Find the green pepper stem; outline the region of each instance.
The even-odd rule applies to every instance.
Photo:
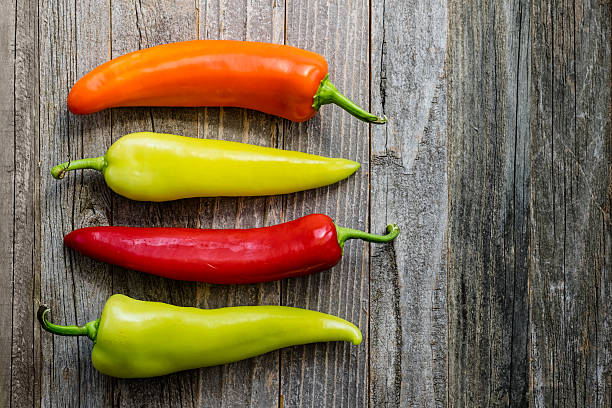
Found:
[[[99,324],[99,319],[87,323],[83,326],[69,325],[71,326],[63,326],[50,323],[47,319],[47,315],[51,309],[45,305],[40,305],[37,313],[37,317],[43,329],[53,334],[65,336],[88,336],[91,340],[95,341]]]
[[[380,117],[370,113],[361,108],[338,91],[338,90],[329,79],[329,74],[327,74],[320,83],[319,87],[315,95],[312,107],[317,110],[323,105],[333,103],[339,106],[355,117],[361,120],[369,123],[382,124],[386,123],[387,119],[385,116]]]
[[[79,169],[85,169],[85,168],[98,170],[99,171],[103,171],[106,166],[106,161],[104,156],[93,158],[89,158],[81,159],[60,164],[52,168],[51,172],[54,178],[58,179],[62,179],[67,171]]]
[[[398,236],[400,231],[398,226],[396,224],[392,224],[387,226],[387,235],[378,235],[369,233],[364,231],[347,228],[336,226],[338,240],[339,246],[343,249],[345,241],[351,239],[360,239],[364,240],[368,242],[385,243],[389,242],[393,240]]]

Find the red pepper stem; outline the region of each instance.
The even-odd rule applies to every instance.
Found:
[[[338,90],[329,79],[329,74],[327,74],[320,83],[319,87],[314,97],[314,101],[312,107],[317,110],[323,105],[333,103],[339,106],[355,117],[361,120],[369,123],[382,124],[386,123],[387,119],[385,116],[381,117],[377,116],[366,111],[357,105],[342,94]]]
[[[52,168],[51,172],[54,178],[58,179],[62,179],[67,171],[79,169],[85,169],[85,168],[98,170],[99,171],[103,171],[106,166],[106,161],[104,156],[93,158],[89,158],[81,159],[60,164]]]
[[[40,305],[37,313],[37,317],[43,329],[53,334],[65,336],[88,336],[91,340],[95,341],[99,324],[99,319],[87,323],[83,326],[78,326],[74,325],[66,326],[58,325],[51,323],[47,320],[47,315],[51,309],[45,305]]]
[[[347,228],[336,226],[338,242],[342,249],[346,240],[353,239],[360,239],[364,240],[368,242],[383,243],[389,242],[393,240],[398,236],[400,231],[398,226],[396,224],[392,224],[387,226],[387,235],[379,235],[373,234],[363,231]]]

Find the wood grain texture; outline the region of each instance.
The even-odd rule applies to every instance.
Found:
[[[446,52],[446,1],[386,1],[373,3],[372,26],[371,94],[373,110],[388,115],[389,121],[386,126],[372,127],[371,160],[371,230],[382,233],[388,223],[398,223],[402,233],[392,245],[371,245],[371,282],[370,406],[444,406],[446,402],[446,225],[447,203],[446,158],[446,81],[444,64]]]
[[[108,223],[110,198],[102,178],[90,172],[79,172],[59,183],[50,176],[49,169],[57,163],[86,156],[98,156],[109,147],[109,136],[101,126],[108,125],[109,114],[105,113],[79,118],[69,114],[65,102],[70,86],[87,71],[108,58],[109,24],[109,6],[57,2],[40,5],[41,20],[39,41],[41,57],[40,65],[41,109],[41,164],[39,173],[41,189],[41,301],[50,303],[53,319],[66,324],[83,323],[97,318],[107,297],[111,294],[111,277],[109,267],[77,256],[63,247],[63,235],[76,228]],[[42,405],[53,403],[75,406],[103,406],[108,405],[110,380],[99,375],[91,366],[90,359],[92,344],[88,339],[55,338],[44,335],[41,340],[44,354],[42,373]],[[48,356],[49,348],[55,352]]]
[[[610,304],[612,297],[612,178],[610,2],[590,0],[437,1],[235,0],[103,0],[14,0],[0,18],[0,168],[4,173],[0,186],[0,406],[185,407],[224,406],[576,406],[603,407],[612,405],[612,330]],[[69,89],[80,76],[114,56],[152,45],[195,38],[252,40],[291,44],[318,52],[328,59],[332,81],[352,100],[390,118],[386,126],[367,126],[336,107],[324,106],[315,118],[300,125],[244,109],[115,109],[82,117],[69,114],[65,103]],[[52,306],[52,320],[62,324],[82,323],[96,318],[111,293],[204,308],[257,304],[282,304],[333,313],[360,326],[365,338],[361,346],[339,343],[298,346],[234,364],[179,373],[161,378],[127,381],[104,377],[90,366],[91,341],[42,334],[33,314],[41,300]],[[342,261],[329,271],[312,276],[259,285],[223,286],[171,281],[98,263],[64,248],[62,237],[73,229],[93,225],[128,225],[206,227],[256,227],[287,221],[312,212],[328,213],[340,225],[383,233],[386,223],[398,222],[403,232],[394,244],[370,246],[359,241],[348,241]],[[144,130],[245,142],[358,160],[363,167],[350,179],[326,188],[278,197],[190,199],[167,203],[136,203],[113,194],[95,171],[76,171],[60,182],[50,178],[50,167],[65,160],[100,155],[123,134]]]
[[[527,288],[529,232],[529,115],[528,111],[529,15],[528,2],[476,2],[450,1],[449,6],[449,96],[448,113],[449,156],[448,297],[449,329],[448,333],[449,377],[449,404],[453,406],[525,405],[528,381],[527,362],[527,325],[528,319]]]
[[[606,406],[610,404],[610,345],[609,302],[600,299],[610,299],[609,250],[611,227],[609,222],[610,178],[610,4],[575,2],[473,2],[450,1],[449,86],[449,335],[449,405],[486,406],[499,403],[514,406]]]
[[[13,278],[13,298],[11,384],[11,406],[40,406],[40,330],[36,324],[34,313],[38,305],[40,293],[40,225],[37,221],[40,217],[38,172],[39,168],[39,73],[38,46],[38,1],[16,1],[15,33],[14,102],[15,131],[14,136],[15,146],[14,191],[15,195],[13,257],[14,261]]]
[[[348,241],[345,247],[342,261],[329,271],[283,282],[282,301],[284,305],[301,307],[333,314],[351,321],[361,329],[364,337],[363,344],[356,346],[346,343],[315,344],[284,349],[281,353],[281,397],[285,407],[308,406],[338,406],[355,407],[366,406],[368,402],[367,388],[368,300],[368,260],[367,245],[360,241]],[[294,219],[312,212],[326,213],[342,226],[363,229],[368,227],[368,127],[336,106],[323,106],[317,116],[304,124],[287,123],[284,148],[327,156],[350,158],[361,163],[363,168],[346,180],[331,186],[287,196],[286,219]],[[345,1],[288,1],[287,6],[287,44],[311,50],[323,55],[328,62],[331,81],[347,96],[363,107],[368,105],[368,2],[359,0],[347,5]]]
[[[531,401],[532,406],[578,406],[603,407],[612,405],[612,328],[610,319],[612,292],[610,241],[612,236],[610,219],[612,188],[611,153],[610,65],[610,3],[595,1],[559,2],[533,1],[532,20],[541,23],[532,25],[531,140],[530,234],[531,242],[529,286],[530,315],[529,338]]]
[[[194,2],[183,0],[175,2],[162,2],[113,0],[111,6],[112,33],[111,57],[116,57],[132,51],[170,42],[194,39],[197,32],[197,17]],[[135,381],[115,380],[113,403],[117,406],[128,406],[170,407],[192,406],[196,400],[197,378],[193,372],[181,372],[163,379],[156,378]],[[165,203],[134,202],[113,193],[112,198],[112,225],[131,226],[195,227],[199,205],[199,200],[182,200]],[[152,131],[190,136],[197,136],[197,113],[195,109],[149,108],[129,109],[112,109],[112,142],[127,134],[138,131]],[[138,299],[159,301],[182,306],[193,306],[196,295],[195,285],[161,278],[113,267],[113,292],[125,294]]]
[[[278,404],[279,372],[279,352],[273,352],[263,356],[233,364],[201,370],[198,382],[198,400],[202,405],[220,406],[274,406]],[[260,41],[282,43],[284,36],[284,3],[256,0],[199,2],[199,16],[198,39],[226,39]],[[283,142],[282,120],[258,112],[232,108],[210,108],[198,110],[198,137],[237,141],[264,146],[281,147]],[[282,207],[283,197],[250,197],[246,198],[231,198],[203,199],[201,204],[206,210],[200,218],[202,227],[213,228],[246,228],[266,226],[283,222]],[[266,304],[280,304],[280,282],[272,282],[267,284],[239,286],[199,285],[197,295],[197,305],[206,308],[229,306]]]
[[[79,304],[75,295],[76,282],[81,277],[75,274],[63,248],[62,237],[71,229],[78,178],[66,179],[64,183],[57,183],[50,177],[49,169],[64,159],[81,156],[82,143],[70,143],[80,138],[80,133],[73,120],[68,114],[65,103],[69,88],[75,79],[76,57],[75,24],[76,12],[74,2],[56,1],[39,3],[39,34],[40,106],[39,120],[40,132],[40,168],[38,176],[40,187],[41,257],[41,299],[52,307],[52,318],[61,324],[76,324]],[[77,406],[80,402],[80,358],[82,354],[79,341],[73,338],[59,338],[43,335],[41,339],[41,349],[43,353],[42,365],[40,374],[42,406],[54,404],[62,406]]]
[[[3,148],[0,152],[0,172],[5,176],[0,179],[0,194],[2,198],[0,205],[0,406],[6,406],[10,405],[11,393],[12,371],[11,363],[13,307],[14,242],[15,174],[15,119],[14,108],[15,30],[15,6],[12,2],[10,12],[0,15],[0,77],[8,79],[0,82],[0,136],[4,142]]]
[[[278,353],[224,367],[178,374],[167,378],[132,382],[114,380],[101,376],[90,367],[88,355],[92,346],[83,341],[83,363],[79,396],[89,395],[92,399],[79,402],[84,405],[166,406],[167,402],[178,405],[200,405],[200,400],[215,404],[224,400],[227,405],[268,405],[278,399]],[[82,193],[80,208],[75,208],[73,218],[83,217],[71,227],[111,224],[118,225],[248,227],[264,225],[264,216],[270,211],[265,223],[278,223],[277,199],[184,200],[165,204],[135,203],[112,194],[103,184],[101,175],[84,171],[85,180],[78,180],[78,192],[92,184],[102,187],[99,191],[86,191]],[[116,1],[112,4],[97,4],[97,9],[76,6],[77,19],[89,20],[89,24],[75,24],[88,30],[76,33],[76,44],[84,43],[85,58],[77,59],[77,78],[95,66],[114,56],[161,43],[197,38],[200,27],[199,10],[191,3],[185,2],[161,8],[154,3],[136,3]],[[98,314],[110,292],[119,292],[143,299],[154,299],[182,305],[213,307],[236,304],[279,303],[279,283],[239,288],[214,287],[175,282],[114,268],[112,279],[108,267],[67,251],[74,260],[74,273],[89,272],[93,269],[101,269],[97,292],[87,295],[87,284],[75,283],[75,290],[84,294],[74,303],[91,315]],[[80,146],[87,146],[71,156],[102,154],[112,141],[132,131],[149,130],[195,136],[202,130],[197,121],[207,113],[193,109],[120,109],[85,117],[68,117],[77,122],[77,127],[84,130]],[[273,145],[277,137],[278,121],[256,113],[230,109],[225,116],[217,109],[222,120],[217,122],[217,137],[254,143]],[[260,11],[259,4],[250,4],[245,11],[237,4],[229,8],[230,12],[219,17],[222,27],[217,35],[208,34],[209,38],[221,37],[270,41],[283,39],[278,33],[278,18],[272,19],[277,25],[268,24],[268,35],[262,24],[263,18],[254,18],[249,27],[240,20],[256,17],[260,14],[274,16],[278,14],[278,8]],[[250,31],[243,33],[230,31],[235,27],[244,27]],[[250,368],[251,376],[244,374]],[[86,41],[95,37],[98,41]]]

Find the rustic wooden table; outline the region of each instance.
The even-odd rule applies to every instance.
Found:
[[[8,0],[0,17],[0,130],[2,138],[0,196],[0,406],[124,406],[129,407],[288,406],[570,406],[609,407],[612,403],[612,238],[610,1],[602,0],[551,1],[369,0],[163,0]],[[81,118],[67,113],[66,94],[77,79],[97,65],[126,52],[163,43],[197,38],[253,40],[291,44],[324,54],[337,87],[360,104],[390,117],[387,126],[365,126],[336,107],[323,107],[319,115],[303,125],[240,109],[114,109]],[[357,324],[365,334],[362,346],[334,343],[294,347],[238,363],[145,380],[118,380],[98,374],[90,364],[91,341],[42,334],[34,315],[40,301],[51,304],[53,320],[63,324],[96,319],[106,299],[113,293],[204,308],[233,305],[278,304],[304,307],[338,315]],[[286,221],[312,212],[326,212],[342,225],[382,232],[388,222],[399,222],[403,232],[393,245],[347,244],[343,261],[331,270],[313,276],[260,285],[229,287],[169,281],[94,262],[64,248],[61,237],[73,229],[93,225],[133,225],[203,227],[255,227]],[[331,187],[281,197],[226,199],[194,199],[162,204],[132,202],[111,192],[95,171],[76,172],[59,183],[48,172],[58,162],[103,153],[120,135],[142,130],[233,140],[358,160],[363,166],[354,177]]]

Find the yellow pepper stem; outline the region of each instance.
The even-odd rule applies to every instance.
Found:
[[[93,158],[88,158],[71,161],[60,164],[52,168],[51,172],[53,177],[56,179],[62,179],[67,171],[86,168],[101,171],[106,167],[106,161],[104,156]]]
[[[66,326],[58,325],[51,323],[47,320],[47,315],[51,309],[45,305],[40,305],[37,313],[37,317],[43,329],[51,333],[64,336],[87,336],[92,340],[96,341],[97,332],[99,324],[99,319],[85,324],[84,326],[78,326],[74,325]]]

